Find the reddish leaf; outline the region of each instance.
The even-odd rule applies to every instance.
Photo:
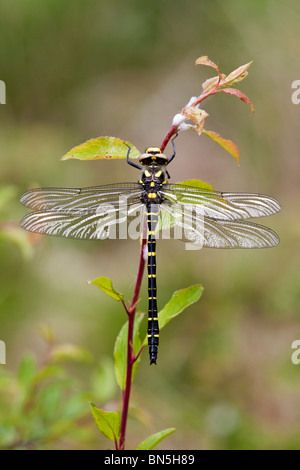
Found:
[[[240,99],[247,104],[250,105],[252,113],[254,113],[254,106],[251,101],[244,93],[237,89],[231,88],[225,88],[217,91],[219,92],[223,92],[228,94],[237,96]]]
[[[203,130],[203,133],[211,138],[220,145],[226,150],[235,158],[239,165],[240,161],[239,150],[237,146],[231,140],[225,139],[222,137],[217,133],[213,131],[211,131]]]
[[[200,56],[195,62],[196,65],[204,65],[209,66],[215,69],[218,73],[220,80],[222,77],[222,75],[218,66],[213,62],[206,56]]]
[[[194,179],[189,179],[191,180],[187,180],[178,182],[178,184],[183,185],[190,187],[194,187],[200,190],[209,190],[213,191],[214,189],[214,187],[208,183],[200,180]]]
[[[246,71],[250,66],[252,63],[252,61],[239,67],[228,75],[225,80],[225,83],[228,84],[232,84],[238,82],[242,80],[246,77],[248,73]]]
[[[215,88],[217,84],[221,87],[223,83],[226,78],[226,75],[222,74],[221,75],[221,79],[220,81],[220,77],[216,76],[206,80],[207,81],[203,82],[202,87],[203,91],[207,92],[210,91]]]

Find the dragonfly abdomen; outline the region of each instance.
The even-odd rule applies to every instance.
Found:
[[[157,299],[156,267],[156,244],[155,233],[158,220],[158,211],[149,206],[146,213],[147,218],[148,236],[147,242],[148,250],[148,325],[148,340],[150,360],[150,364],[156,364],[159,339],[159,326],[158,322]]]

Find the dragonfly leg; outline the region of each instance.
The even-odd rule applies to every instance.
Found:
[[[177,132],[174,137],[171,140],[171,141],[173,148],[173,153],[169,159],[168,158],[167,164],[168,164],[175,158],[176,154],[176,152],[174,140],[177,138],[178,134]]]
[[[124,146],[125,144],[128,148],[127,155],[126,160],[127,158],[127,163],[135,168],[139,169],[140,171],[142,167],[129,160],[129,156],[131,149],[131,147],[124,141],[123,140]]]

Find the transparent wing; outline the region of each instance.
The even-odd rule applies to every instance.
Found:
[[[117,204],[121,198],[127,199],[127,204],[131,204],[138,203],[141,190],[141,186],[137,183],[121,183],[116,184],[79,189],[75,188],[66,189],[60,188],[43,188],[33,189],[26,192],[21,196],[20,201],[22,204],[34,210],[44,211],[69,212],[94,213],[98,210],[98,206],[102,204]]]
[[[278,235],[268,227],[250,222],[238,221],[216,221],[205,219],[204,226],[204,247],[221,248],[261,248],[274,247],[278,245],[280,241]]]
[[[162,204],[158,226],[161,238],[176,238],[199,248],[203,247],[218,248],[260,248],[273,247],[278,245],[280,241],[278,236],[274,231],[267,227],[250,222],[246,222],[241,220],[235,221],[219,220],[203,217],[203,213],[187,213],[182,211],[182,206],[176,205],[169,207]]]
[[[133,239],[139,238],[144,217],[144,204],[136,204],[122,210],[119,206],[115,208],[102,205],[98,207],[98,212],[84,214],[79,211],[68,212],[52,211],[37,211],[26,215],[21,221],[20,225],[26,230],[42,234],[79,239],[126,239],[129,237]]]
[[[223,220],[241,220],[256,217],[268,216],[277,213],[281,208],[279,202],[273,198],[269,196],[257,194],[220,192],[207,190],[203,190],[178,184],[169,184],[162,192],[165,198],[165,203],[168,204],[178,203],[183,204],[190,210],[194,209],[202,212],[203,216]]]

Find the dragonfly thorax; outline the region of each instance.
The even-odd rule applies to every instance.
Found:
[[[168,157],[162,153],[158,147],[149,147],[138,159],[144,168],[143,169],[140,181],[143,187],[143,191],[140,199],[148,208],[150,204],[160,204],[164,201],[161,192],[162,185],[166,183],[166,178],[168,174],[166,170],[166,166],[168,163]]]
[[[146,166],[141,175],[140,183],[143,187],[143,191],[141,197],[141,201],[147,205],[150,203],[160,204],[163,200],[161,193],[162,185],[166,184],[166,171],[165,167],[154,162]]]
[[[166,170],[164,166],[158,164],[153,162],[143,168],[141,177],[142,183],[146,183],[150,184],[154,182],[155,183],[159,185],[164,184],[165,184],[166,180]]]

